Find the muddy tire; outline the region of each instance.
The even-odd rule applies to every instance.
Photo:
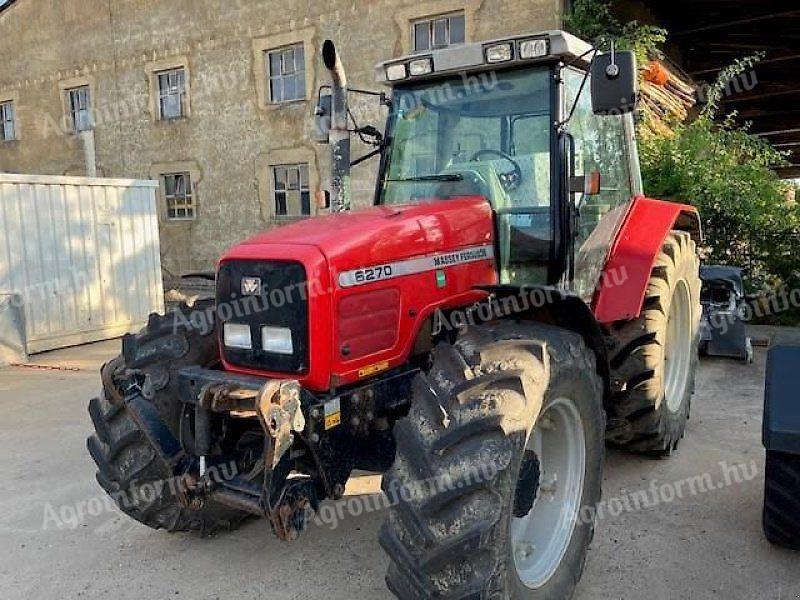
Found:
[[[613,398],[610,407],[608,441],[628,451],[666,457],[674,452],[684,435],[689,416],[697,366],[701,315],[699,265],[695,243],[687,232],[674,231],[667,238],[656,260],[647,289],[641,316],[635,320],[614,325],[607,330],[612,379]]]
[[[771,451],[767,451],[765,497],[763,517],[763,526],[766,537],[772,544],[795,550],[800,550],[800,456]]]
[[[433,367],[414,381],[414,404],[409,415],[395,426],[398,449],[396,462],[384,478],[383,488],[392,505],[379,539],[392,561],[387,576],[388,587],[399,599],[490,597],[537,599],[569,598],[582,574],[586,553],[594,532],[593,508],[599,500],[604,452],[604,418],[601,381],[595,369],[595,358],[578,335],[553,327],[527,323],[506,322],[470,328],[453,344],[439,344],[433,351]],[[566,527],[552,527],[553,552],[523,556],[517,552],[522,541],[527,542],[525,526],[546,507],[562,504],[544,495],[562,493],[553,486],[544,491],[551,465],[566,465],[563,490],[572,494],[572,500],[563,502]],[[579,427],[582,437],[561,458],[542,449],[562,439],[576,441],[566,432]],[[527,560],[544,565],[534,586],[528,584]],[[559,431],[561,409],[565,414],[565,429]]]
[[[183,487],[157,449],[139,428],[126,407],[123,397],[134,376],[145,381],[146,397],[158,410],[160,416],[178,439],[182,439],[181,432],[183,407],[177,392],[177,371],[188,365],[211,365],[217,362],[217,349],[212,320],[194,319],[195,323],[208,325],[197,329],[189,324],[189,319],[195,311],[202,311],[203,316],[210,315],[212,303],[198,303],[194,309],[184,306],[178,308],[187,319],[179,321],[178,327],[172,313],[165,316],[151,315],[147,326],[138,334],[126,336],[123,341],[123,354],[102,368],[103,390],[100,396],[90,401],[89,412],[95,433],[87,439],[87,448],[97,467],[97,481],[125,514],[152,528],[171,531],[196,531],[207,534],[237,526],[246,515],[209,502],[201,507],[190,508],[181,499]]]

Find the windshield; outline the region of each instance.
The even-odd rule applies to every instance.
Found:
[[[389,127],[391,137],[390,148],[382,181],[381,203],[392,204],[440,200],[475,195],[485,196],[497,210],[527,207],[548,207],[550,203],[551,71],[547,66],[530,69],[488,73],[476,76],[465,76],[395,89]]]
[[[550,107],[553,88],[552,70],[547,66],[502,72],[488,73],[480,77],[468,76],[395,89],[389,125],[389,150],[381,180],[380,203],[399,204],[440,201],[469,196],[482,196],[490,202],[496,213],[501,283],[516,284],[547,283],[554,238],[551,208],[551,147],[553,136],[553,120]]]

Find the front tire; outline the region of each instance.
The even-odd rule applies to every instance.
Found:
[[[689,416],[699,353],[700,323],[701,315],[699,265],[695,243],[688,232],[674,231],[667,238],[656,260],[647,289],[641,316],[633,321],[620,323],[609,328],[607,337],[612,375],[612,400],[610,410],[609,443],[632,452],[664,456],[673,453],[684,436]]]
[[[432,369],[414,382],[415,399],[409,416],[396,424],[397,461],[384,478],[384,490],[393,504],[380,541],[392,560],[387,577],[388,588],[401,599],[496,597],[520,599],[569,599],[581,575],[594,530],[593,508],[600,499],[604,445],[604,418],[601,381],[595,367],[595,356],[575,333],[540,324],[505,322],[470,328],[453,344],[440,344],[434,349]],[[539,535],[526,535],[527,525]]]
[[[176,438],[188,443],[182,415],[184,408],[178,394],[178,370],[189,365],[210,366],[218,360],[218,354],[213,317],[213,302],[201,302],[191,308],[184,304],[178,310],[182,319],[177,319],[178,313],[170,313],[164,316],[151,315],[148,324],[139,334],[126,336],[123,342],[123,354],[107,364],[102,369],[103,389],[100,396],[89,401],[89,412],[95,433],[87,439],[87,448],[97,467],[96,480],[126,515],[154,529],[164,529],[170,532],[196,531],[203,535],[237,527],[247,515],[212,502],[193,504],[185,499],[185,482],[169,469],[168,461],[148,439],[127,409],[123,397],[132,373],[145,376],[148,398]],[[208,326],[200,330],[191,323],[203,323]]]

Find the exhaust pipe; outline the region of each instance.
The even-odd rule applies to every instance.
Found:
[[[326,40],[323,45],[322,52],[323,63],[330,73],[332,80],[332,112],[331,116],[330,141],[332,154],[331,159],[331,208],[333,212],[342,212],[350,209],[350,166],[351,161],[350,142],[350,134],[348,130],[348,110],[347,81],[345,71],[334,44],[331,40]]]

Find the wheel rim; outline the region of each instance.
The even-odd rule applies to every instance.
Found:
[[[577,524],[580,511],[586,463],[585,433],[580,414],[572,399],[561,398],[549,405],[541,417],[526,446],[525,456],[534,458],[538,461],[539,471],[538,484],[531,491],[535,497],[532,507],[524,516],[511,518],[511,548],[518,577],[527,588],[540,589],[552,578],[565,556]]]
[[[683,402],[692,359],[691,352],[692,337],[691,330],[691,305],[689,291],[685,281],[680,280],[674,292],[668,318],[664,359],[665,396],[668,409],[673,413],[677,413]]]

